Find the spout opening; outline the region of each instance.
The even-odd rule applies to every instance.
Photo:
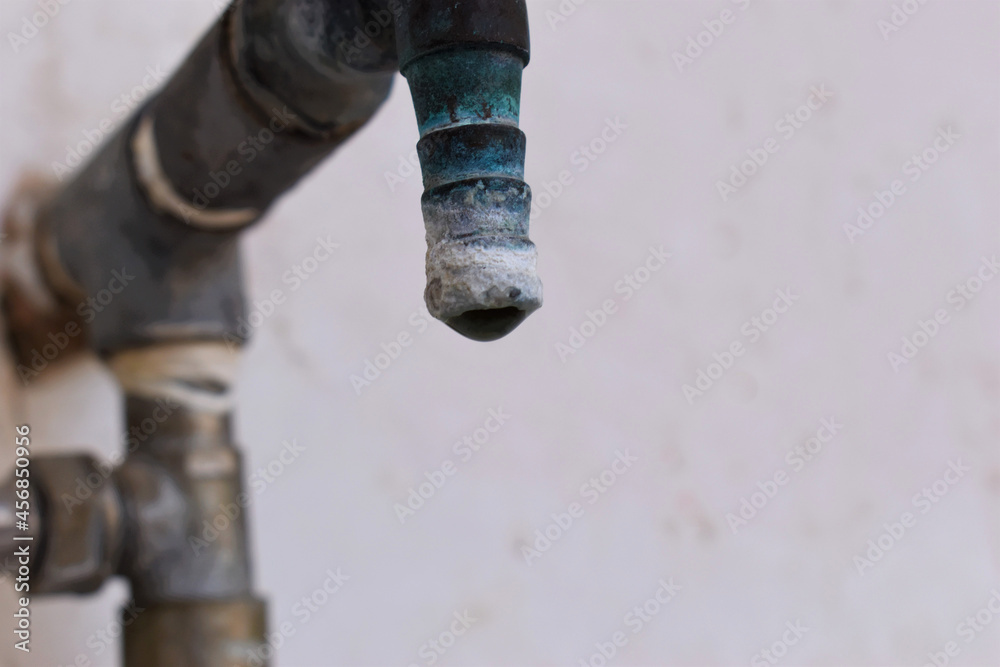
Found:
[[[457,316],[450,318],[445,321],[448,326],[469,339],[480,342],[490,342],[505,337],[521,324],[530,315],[528,311],[515,307],[469,310]]]
[[[498,238],[480,238],[470,242],[445,241],[432,245],[427,256],[427,286],[425,298],[430,314],[469,339],[486,342],[496,340],[509,334],[542,304],[542,286],[535,271],[537,255],[533,244],[526,239]]]

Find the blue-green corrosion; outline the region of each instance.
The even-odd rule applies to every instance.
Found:
[[[423,201],[429,231],[436,237],[469,238],[479,235],[526,237],[531,189],[523,182],[526,144],[525,136],[518,128],[523,58],[515,52],[499,48],[458,46],[426,54],[416,59],[404,69],[411,89],[422,139],[417,146],[425,185]],[[450,230],[442,229],[446,225],[457,227]]]
[[[425,190],[421,201],[428,242],[426,299],[430,313],[473,340],[494,340],[509,332],[541,305],[541,284],[535,272],[536,249],[528,237],[532,190],[524,181],[526,139],[519,126],[522,72],[528,60],[526,15],[522,1],[495,6],[476,0],[464,15],[450,4],[415,16],[426,31],[403,40],[403,72],[410,86],[421,137],[418,148]],[[446,15],[456,19],[454,23],[445,22]]]
[[[508,51],[479,48],[461,48],[433,53],[417,59],[407,67],[404,73],[414,94],[413,99],[421,136],[440,128],[465,124],[488,123],[502,123],[517,126],[519,119],[522,71],[525,63],[517,54]]]
[[[525,135],[516,127],[507,125],[465,125],[446,130],[434,131],[424,137],[417,146],[424,178],[424,187],[429,190],[451,182],[486,176],[501,177],[523,180],[526,143]]]

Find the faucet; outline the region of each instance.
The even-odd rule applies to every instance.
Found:
[[[32,457],[30,465],[31,517],[28,531],[14,527],[15,477],[0,489],[0,557],[13,553],[15,532],[34,548],[30,577],[32,594],[90,593],[112,576],[124,576],[131,585],[134,606],[122,633],[126,667],[256,667],[267,664],[275,649],[267,641],[266,602],[253,591],[241,457],[232,432],[232,390],[246,311],[237,243],[240,233],[266,215],[269,206],[370,120],[388,96],[397,70],[409,84],[420,136],[417,148],[425,187],[421,204],[427,239],[425,301],[430,314],[469,339],[488,342],[506,336],[542,303],[535,248],[527,235],[532,192],[524,180],[525,137],[519,128],[521,76],[530,56],[526,0],[234,0],[159,92],[133,115],[61,189],[30,179],[18,190],[5,218],[2,251],[3,308],[20,378],[28,383],[48,365],[51,349],[92,348],[110,368],[122,388],[127,437],[120,457],[105,463],[83,452]]]

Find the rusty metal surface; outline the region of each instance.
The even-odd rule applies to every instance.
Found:
[[[172,407],[168,418],[160,418],[164,409],[156,400],[128,397],[126,410],[128,427],[142,429],[143,422],[156,424],[155,432],[138,445],[115,474],[128,516],[122,572],[131,582],[136,600],[141,605],[169,601],[199,599],[226,599],[250,594],[251,576],[242,485],[240,455],[231,442],[228,414],[198,414],[185,407]]]
[[[314,0],[243,0],[231,23],[234,70],[245,91],[260,109],[288,105],[306,129],[321,135],[346,135],[368,121],[388,96],[397,69],[395,20],[401,10],[402,0],[346,0],[318,2]]]
[[[31,463],[30,492],[37,509],[32,526],[36,544],[31,574],[33,591],[41,594],[64,593],[90,593],[100,588],[106,580],[117,572],[121,556],[124,528],[124,510],[111,474],[111,466],[99,464],[93,457],[85,454],[35,456]],[[0,503],[4,508],[13,507],[13,493],[16,478],[11,476],[0,490]],[[1,543],[0,562],[13,553],[16,542],[10,539]]]
[[[519,129],[521,73],[530,52],[524,0],[448,2],[440,0],[241,0],[224,13],[163,88],[43,207],[37,227],[48,270],[53,298],[67,306],[59,316],[71,315],[82,301],[106,290],[116,271],[128,277],[128,287],[86,321],[90,344],[101,354],[172,340],[212,340],[235,331],[245,311],[237,246],[238,231],[261,216],[283,194],[373,116],[387,96],[401,52],[421,134],[419,149],[426,186],[422,206],[428,237],[426,301],[431,314],[473,340],[491,340],[506,334],[541,304],[541,284],[535,272],[536,251],[527,234],[531,192],[523,180],[525,140]]]
[[[526,143],[523,133],[518,129],[522,72],[529,59],[529,33],[525,2],[420,2],[407,4],[397,26],[403,74],[408,80],[421,134],[418,150],[426,188],[421,202],[428,243],[425,299],[430,313],[470,339],[490,341],[507,335],[542,304],[542,286],[536,272],[537,252],[528,235],[532,190],[523,180]]]
[[[124,631],[124,664],[129,667],[267,667],[272,650],[264,641],[266,630],[266,606],[262,601],[249,597],[236,600],[165,603],[145,607],[133,618],[123,619]]]
[[[17,185],[6,205],[0,227],[3,241],[0,245],[0,299],[6,320],[4,331],[18,362],[17,371],[22,383],[31,380],[49,363],[50,357],[82,350],[87,347],[86,325],[75,306],[83,296],[60,270],[59,262],[54,259],[52,239],[44,235],[38,224],[38,212],[55,192],[54,182],[38,174],[26,174]]]
[[[229,391],[235,355],[227,354],[216,377],[197,371],[200,362],[213,356],[204,350],[235,330],[245,308],[237,243],[239,233],[373,116],[388,95],[401,53],[421,136],[418,149],[426,186],[421,205],[428,234],[426,302],[431,314],[473,340],[493,340],[508,333],[541,304],[535,247],[527,237],[531,190],[523,180],[526,140],[519,128],[521,72],[530,55],[525,1],[237,0],[206,34],[162,90],[141,108],[60,191],[33,200],[35,207],[16,227],[35,282],[4,279],[7,312],[25,341],[35,340],[76,317],[95,295],[114,293],[85,323],[88,343],[108,360],[125,391],[127,428],[146,434],[129,445],[124,462],[81,491],[98,464],[85,455],[37,458],[34,464],[43,513],[36,587],[44,592],[88,592],[116,573],[128,579],[143,613],[126,624],[125,654],[128,667],[243,667],[266,664],[264,604],[253,596],[240,456],[231,439]]]
[[[530,42],[526,0],[463,0],[459,3],[445,0],[410,0],[401,3],[401,14],[398,20],[398,50],[403,71],[416,58],[435,51],[452,49],[457,45],[471,45],[484,48],[508,50],[515,53],[527,64],[529,58]]]

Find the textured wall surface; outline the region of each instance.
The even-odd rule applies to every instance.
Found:
[[[252,529],[259,589],[270,598],[278,665],[602,665],[602,649],[619,665],[766,665],[772,659],[795,665],[923,665],[934,659],[965,666],[1000,663],[1000,587],[1000,332],[998,108],[1000,5],[994,1],[715,0],[699,2],[532,0],[533,60],[525,74],[522,126],[528,137],[527,177],[540,207],[532,222],[547,304],[512,335],[490,345],[469,342],[427,316],[422,303],[424,246],[419,177],[408,163],[418,136],[413,110],[402,79],[376,121],[278,205],[244,241],[249,295],[260,303],[276,289],[286,298],[258,328],[243,361],[238,429],[253,477]],[[115,124],[154,79],[174,68],[219,10],[208,0],[71,0],[29,39],[12,41],[43,2],[3,0],[0,10],[0,191],[8,192],[26,167],[49,172],[106,120]],[[111,457],[122,441],[115,383],[95,359],[53,365],[27,391],[9,372],[3,388],[0,465],[11,469],[14,420],[31,423],[38,452],[81,447]],[[128,592],[118,581],[93,598],[33,600],[34,633],[30,657],[12,649],[10,586],[0,587],[0,665],[118,665],[116,613]],[[340,246],[305,282],[290,278],[322,238]],[[403,332],[413,340],[364,385],[359,378]],[[332,596],[317,593],[337,570],[348,578]],[[413,491],[430,496],[412,514],[399,512]],[[287,442],[302,450],[276,464]]]

